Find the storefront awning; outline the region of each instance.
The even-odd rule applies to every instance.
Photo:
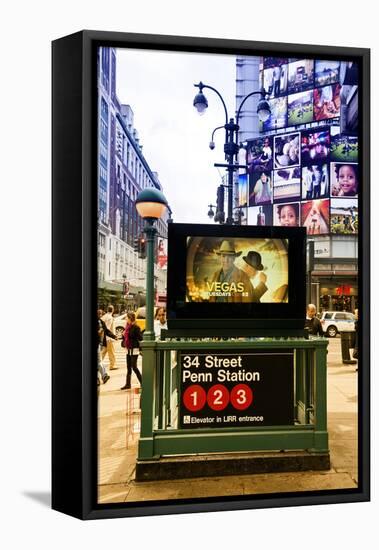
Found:
[[[318,271],[312,271],[311,273],[312,277],[327,277],[329,278],[334,277],[338,278],[349,277],[358,277],[358,271],[354,270],[350,271],[344,270],[343,271],[339,270],[322,270]]]
[[[115,292],[123,292],[123,283],[114,282],[108,281],[101,281],[97,284],[99,289],[104,289]],[[143,286],[136,286],[130,285],[129,288],[129,294],[136,294],[141,293],[145,294],[146,290]]]

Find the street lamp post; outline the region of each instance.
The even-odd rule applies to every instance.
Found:
[[[265,98],[266,94],[264,89],[258,91],[252,92],[245,97],[241,103],[236,116],[236,123],[233,118],[229,118],[225,102],[220,93],[217,89],[200,81],[198,84],[194,84],[199,90],[194,99],[193,104],[201,116],[205,111],[208,106],[208,102],[202,90],[206,88],[211,90],[217,94],[223,105],[225,114],[225,124],[216,128],[212,134],[212,139],[209,146],[212,149],[216,148],[213,139],[215,131],[222,128],[225,128],[225,136],[224,151],[227,164],[215,164],[215,166],[221,166],[226,168],[228,175],[228,212],[226,224],[234,224],[233,213],[233,172],[239,168],[238,162],[234,162],[237,157],[239,149],[240,148],[238,142],[239,118],[242,106],[249,97],[259,94],[261,98],[258,103],[257,108],[258,117],[263,121],[267,120],[271,113],[269,104]]]
[[[211,220],[213,218],[215,214],[213,208],[216,208],[216,205],[210,204],[208,206],[209,210],[208,211],[208,216]]]
[[[158,190],[154,188],[148,188],[141,191],[138,195],[136,201],[136,207],[139,214],[145,221],[144,231],[146,235],[147,247],[147,263],[146,286],[146,328],[144,334],[144,340],[149,340],[151,341],[155,339],[154,328],[154,243],[157,230],[154,225],[157,219],[161,217],[168,206],[167,201],[162,193]]]

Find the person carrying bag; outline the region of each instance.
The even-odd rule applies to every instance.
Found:
[[[127,314],[127,323],[121,344],[126,350],[126,360],[127,372],[125,385],[120,389],[122,390],[131,389],[131,381],[132,372],[133,370],[140,384],[142,379],[141,374],[137,366],[137,362],[140,351],[140,342],[142,339],[142,335],[140,327],[135,323],[135,315],[132,311]]]

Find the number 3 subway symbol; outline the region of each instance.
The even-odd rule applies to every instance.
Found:
[[[231,403],[234,408],[238,410],[244,410],[248,408],[252,404],[253,400],[253,391],[248,385],[244,384],[238,384],[232,388],[230,398]]]

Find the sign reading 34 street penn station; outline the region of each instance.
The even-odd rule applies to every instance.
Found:
[[[180,363],[181,389],[180,428],[239,427],[285,425],[292,425],[294,421],[294,356],[291,350],[283,350],[276,352],[272,350],[248,351],[238,351],[234,349],[215,352],[214,350],[182,353]]]

